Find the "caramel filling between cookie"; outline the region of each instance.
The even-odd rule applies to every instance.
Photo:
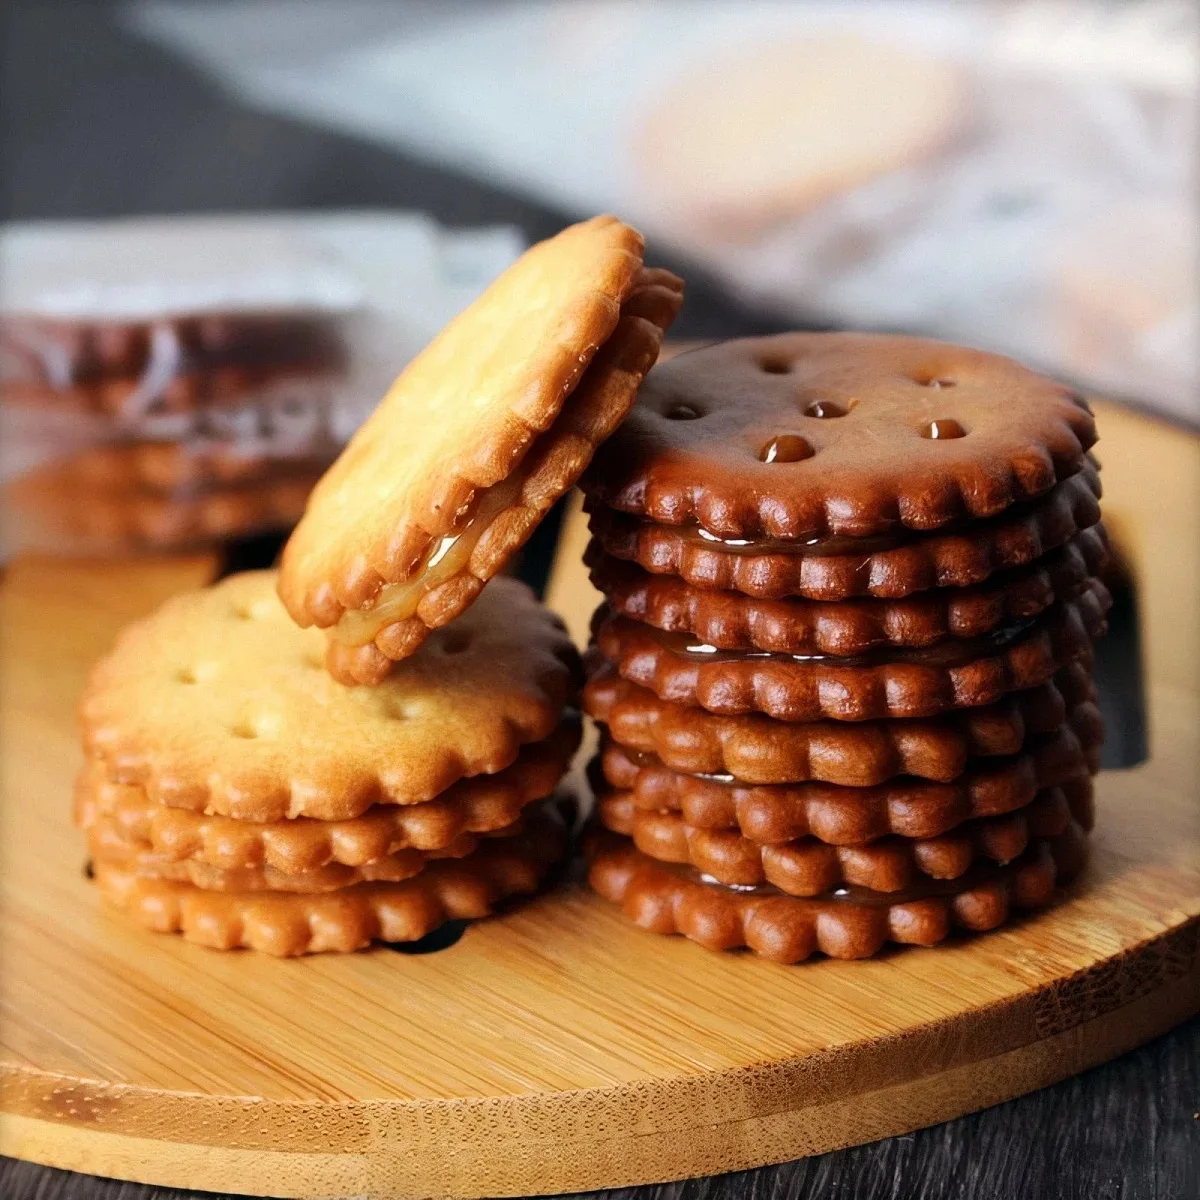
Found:
[[[424,555],[410,579],[384,586],[368,609],[347,611],[328,632],[332,638],[352,647],[371,643],[383,628],[413,617],[424,596],[463,573],[476,546],[485,532],[501,513],[512,506],[520,496],[527,478],[527,471],[519,470],[511,476],[490,487],[476,492],[472,501],[465,507],[466,515],[460,528],[434,541]]]
[[[638,634],[656,643],[678,660],[702,663],[773,662],[785,664],[825,663],[833,667],[853,667],[883,665],[892,663],[944,667],[958,666],[1006,649],[1019,640],[1035,626],[1037,617],[1006,622],[987,634],[961,639],[947,639],[928,647],[886,647],[859,655],[839,656],[824,654],[791,654],[753,649],[721,649],[687,634],[668,632],[649,625],[638,627]]]
[[[1019,857],[1007,863],[977,862],[961,875],[952,879],[941,879],[925,876],[907,887],[891,891],[877,891],[853,884],[841,884],[826,892],[811,896],[796,896],[770,883],[750,884],[736,884],[724,882],[692,866],[655,860],[657,864],[685,878],[711,888],[734,894],[770,897],[784,897],[802,902],[832,904],[850,904],[866,907],[885,907],[922,900],[953,896],[985,884],[1011,877],[1017,869],[1036,856],[1037,848],[1032,846]]]
[[[606,549],[611,549],[611,541],[634,538],[647,534],[657,538],[676,539],[686,544],[705,547],[732,556],[762,556],[829,557],[862,555],[866,567],[869,556],[893,551],[941,537],[966,536],[973,538],[1008,526],[1048,506],[1064,494],[1071,495],[1082,486],[1098,497],[1099,485],[1094,468],[1089,466],[1076,475],[1069,476],[1035,498],[1014,503],[992,516],[978,519],[959,518],[927,530],[915,529],[896,522],[888,532],[867,536],[832,534],[785,539],[776,537],[736,538],[719,535],[696,523],[666,524],[600,505],[590,509],[598,524],[592,528]]]

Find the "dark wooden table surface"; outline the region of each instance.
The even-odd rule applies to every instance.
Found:
[[[426,210],[451,225],[510,221],[533,239],[553,232],[574,217],[505,191],[355,140],[237,107],[182,64],[122,33],[105,3],[9,2],[0,11],[0,210],[6,219],[184,211],[375,205]],[[1119,1060],[1027,1097],[915,1134],[786,1165],[706,1180],[605,1193],[609,1200],[781,1200],[797,1196],[828,1200],[1198,1200],[1200,1192],[1200,1021],[1195,1021]],[[97,1179],[0,1158],[0,1200],[182,1200],[196,1193]],[[653,259],[687,272],[689,304],[675,331],[681,337],[723,337],[782,328],[778,318],[740,306],[690,267],[651,247]],[[1129,707],[1133,684],[1119,657],[1119,638],[1110,654],[1113,698]],[[1137,735],[1119,740],[1123,753],[1136,753]]]

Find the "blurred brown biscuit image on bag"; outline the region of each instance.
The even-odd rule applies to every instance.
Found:
[[[661,207],[666,220],[705,235],[740,241],[885,173],[921,163],[945,148],[964,127],[970,103],[962,73],[947,61],[897,44],[843,33],[735,49],[693,66],[663,89],[637,135],[633,156],[645,190]]]
[[[91,471],[103,471],[114,464],[89,457],[82,463],[72,458],[43,465],[8,482],[0,491],[0,538],[5,552],[34,551],[53,554],[118,555],[198,549],[232,539],[286,530],[295,525],[322,470],[321,462],[271,463],[241,479],[217,483],[211,486],[164,489],[133,474],[100,483],[89,477]]]
[[[171,316],[138,320],[58,319],[9,313],[0,320],[0,385],[5,403],[75,411],[119,419],[137,419],[153,414],[188,412],[311,389],[316,381],[335,377],[346,367],[346,349],[336,320],[313,313],[233,311]]]

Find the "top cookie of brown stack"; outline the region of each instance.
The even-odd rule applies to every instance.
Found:
[[[1069,390],[1002,357],[934,341],[854,334],[792,334],[710,346],[680,356],[649,374],[633,413],[601,450],[584,480],[594,537],[586,558],[607,600],[594,619],[595,648],[583,706],[604,726],[599,819],[613,833],[595,839],[592,884],[649,929],[682,933],[716,949],[746,944],[767,956],[791,962],[818,949],[847,958],[872,953],[887,939],[932,944],[957,924],[980,930],[1003,921],[1011,905],[1037,907],[1081,862],[1099,728],[1089,676],[1092,639],[1103,633],[1110,597],[1097,576],[1108,554],[1099,514],[1094,422],[1085,402]],[[890,835],[876,813],[886,791],[936,840]],[[842,813],[836,849],[809,820],[815,803]],[[988,802],[945,818],[946,795],[975,795],[991,779]],[[661,799],[701,795],[706,800],[679,813]]]
[[[721,538],[798,539],[836,535],[863,537],[907,529],[929,531],[955,520],[993,517],[1014,503],[1033,498],[1085,467],[1085,453],[1096,440],[1095,423],[1084,402],[1069,390],[1001,356],[929,340],[872,335],[799,333],[733,342],[680,355],[654,374],[630,418],[604,448],[586,486],[590,497],[614,509],[674,525],[692,521]]]
[[[682,300],[682,282],[668,272],[643,267],[641,234],[609,216],[578,224],[529,251],[415,358],[318,486],[283,555],[280,597],[298,624],[329,629],[328,669],[342,682],[378,683],[396,661],[411,655],[430,632],[460,614],[520,548],[553,504],[573,485],[599,445],[622,420]]]

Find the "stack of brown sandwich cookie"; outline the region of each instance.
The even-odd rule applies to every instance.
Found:
[[[798,334],[728,343],[683,354],[650,374],[636,408],[584,477],[594,537],[587,556],[594,581],[608,599],[598,612],[584,708],[602,725],[590,881],[641,926],[719,948],[746,946],[771,959],[792,963],[817,950],[839,957],[869,956],[888,941],[932,945],[952,931],[993,929],[1015,910],[1041,907],[1083,866],[1101,729],[1090,674],[1092,640],[1103,632],[1110,598],[1097,576],[1106,559],[1091,415],[1080,397],[1002,357],[929,341],[873,336]]]
[[[562,625],[522,584],[497,576],[627,412],[682,298],[678,279],[642,266],[642,238],[612,218],[599,218],[533,248],[412,362],[318,487],[284,554],[281,571],[232,576],[213,587],[177,598],[127,631],[93,673],[81,708],[88,763],[79,782],[76,812],[89,834],[100,892],[141,924],[218,948],[249,946],[280,954],[356,949],[371,942],[419,939],[447,919],[484,917],[508,896],[533,890],[566,849],[565,813],[553,794],[578,744],[578,658]]]

